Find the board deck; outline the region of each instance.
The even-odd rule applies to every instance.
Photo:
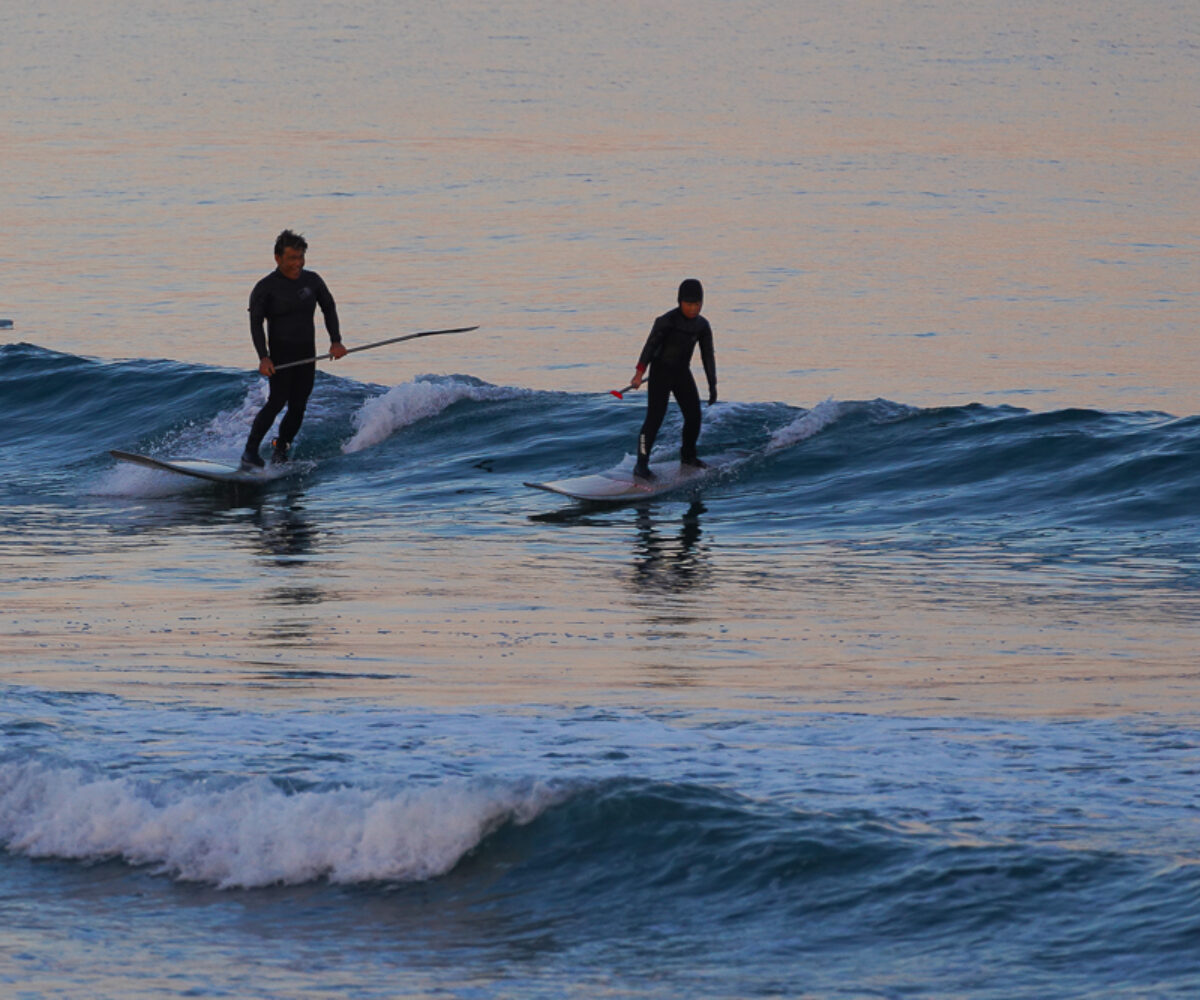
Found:
[[[655,477],[648,481],[635,478],[631,469],[614,469],[599,473],[546,482],[524,482],[528,487],[561,495],[579,501],[595,503],[628,503],[661,495],[700,483],[728,469],[741,455],[710,459],[707,468],[700,469],[674,461],[655,464],[652,468]]]
[[[161,459],[112,449],[109,453],[117,460],[213,482],[240,485],[262,485],[275,478],[264,470],[250,470],[203,458],[183,458]]]

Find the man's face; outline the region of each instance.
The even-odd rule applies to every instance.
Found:
[[[285,247],[282,254],[275,254],[278,270],[286,277],[293,280],[297,280],[305,263],[305,252],[295,247]]]
[[[700,314],[702,306],[702,302],[690,302],[684,301],[679,304],[683,316],[688,319],[694,319]]]

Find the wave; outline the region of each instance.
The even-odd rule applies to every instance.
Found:
[[[295,789],[268,779],[133,779],[74,764],[24,758],[0,763],[0,843],[6,851],[30,857],[92,862],[116,859],[182,880],[240,889],[320,881],[342,884],[425,881],[444,876],[473,854],[479,863],[521,856],[526,877],[539,883],[547,869],[555,869],[573,892],[603,893],[603,884],[620,871],[635,882],[682,883],[705,871],[698,893],[756,892],[793,877],[829,876],[889,863],[904,847],[905,836],[872,818],[806,814],[705,786],[630,779],[607,779],[569,784],[533,780],[463,779],[397,788],[319,784]]]
[[[1115,413],[1078,409],[1036,413],[1012,407],[967,406],[923,409],[883,400],[861,402],[827,401],[773,431],[762,452],[767,459],[753,466],[741,489],[762,492],[758,511],[783,517],[819,518],[827,524],[887,526],[936,522],[1018,522],[1026,529],[1055,525],[1187,525],[1195,523],[1194,494],[1200,487],[1200,417],[1177,419],[1161,413]],[[779,505],[780,491],[793,489],[800,503]]]
[[[786,403],[724,403],[706,410],[701,452],[748,454],[732,474],[713,481],[708,492],[728,495],[745,518],[865,527],[920,523],[1020,520],[1027,530],[1044,524],[1158,526],[1195,524],[1193,497],[1200,488],[1200,418],[1076,409],[1039,413],[1009,406],[972,405],[922,408],[886,400],[827,400],[807,409]],[[628,464],[641,418],[641,406],[614,402],[610,396],[544,392],[492,385],[467,375],[424,376],[394,387],[370,385],[320,372],[295,455],[327,476],[352,475],[358,491],[495,492],[500,485],[519,492],[524,478],[551,479]],[[11,421],[3,448],[24,488],[76,495],[80,467],[102,470],[90,493],[152,496],[181,487],[165,473],[113,468],[106,451],[113,447],[163,456],[185,454],[235,461],[266,384],[253,374],[161,361],[98,362],[22,344],[0,347],[0,402]],[[655,450],[656,461],[677,454],[679,416],[671,410]]]
[[[0,842],[7,851],[31,857],[87,861],[119,859],[182,880],[242,889],[320,881],[342,884],[424,881],[446,875],[472,853],[487,859],[521,857],[526,877],[538,882],[552,868],[572,891],[603,895],[605,881],[658,884],[691,883],[697,895],[758,893],[782,882],[809,881],[884,867],[915,854],[917,841],[870,815],[837,816],[799,812],[707,786],[612,778],[570,787],[535,781],[461,780],[395,789],[327,785],[292,790],[267,779],[156,781],[111,776],[81,766],[25,759],[0,764]]]
[[[0,842],[7,851],[33,857],[90,861],[119,859],[188,881],[207,883],[223,888],[249,888],[324,880],[335,883],[425,880],[448,872],[490,833],[505,823],[526,824],[560,795],[544,784],[464,781],[390,791],[341,787],[288,792],[264,778],[211,789],[205,785],[154,785],[94,774],[75,766],[58,767],[27,761],[0,766]]]
[[[843,405],[832,399],[827,399],[809,411],[801,414],[784,426],[772,432],[765,449],[768,454],[792,447],[819,433],[827,427],[836,422],[846,409]]]
[[[439,414],[461,400],[486,401],[511,398],[515,392],[472,380],[450,379],[420,380],[393,387],[381,395],[370,397],[351,418],[355,431],[352,437],[342,445],[342,451],[350,454],[378,444],[398,431],[419,421]]]
[[[76,765],[27,759],[0,764],[0,846],[12,855],[86,863],[119,861],[174,880],[238,891],[322,883],[370,893],[419,882],[430,899],[453,899],[537,928],[551,921],[561,935],[590,941],[598,929],[700,926],[704,937],[722,927],[772,934],[787,948],[837,942],[921,939],[940,934],[986,943],[998,928],[1015,929],[1065,954],[1097,935],[1092,915],[1102,914],[1103,934],[1140,951],[1177,947],[1161,938],[1165,923],[1185,937],[1196,929],[1190,905],[1200,874],[1171,865],[1173,846],[1163,854],[1080,843],[1071,824],[1031,838],[1006,836],[971,815],[943,826],[897,821],[864,807],[816,812],[703,784],[623,777],[565,782],[465,779],[397,788],[324,784],[295,789],[264,779],[179,780],[115,777]],[[1151,920],[1141,901],[1159,900]]]

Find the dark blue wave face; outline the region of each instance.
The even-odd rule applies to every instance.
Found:
[[[807,502],[860,524],[884,525],[945,520],[1021,520],[1027,524],[1158,524],[1192,520],[1195,514],[1190,500],[1200,482],[1200,418],[1176,419],[1156,413],[1113,414],[1079,409],[1037,414],[1009,407],[972,406],[918,410],[877,402],[840,404],[837,418],[821,432],[783,452],[760,474],[767,478],[802,483]]]
[[[1081,529],[1191,531],[1197,525],[1194,499],[1200,489],[1200,418],[1071,409],[1045,413],[979,405],[923,409],[879,400],[862,402],[824,402],[809,411],[783,404],[724,403],[705,411],[704,454],[742,453],[726,475],[710,482],[704,493],[747,526],[828,533],[887,532],[913,529],[989,534],[1069,526]],[[526,497],[523,481],[552,479],[610,468],[629,458],[642,414],[640,398],[536,392],[488,385],[468,376],[428,377],[389,390],[320,373],[295,455],[308,463],[305,489],[338,492],[340,504],[370,506],[416,495],[432,503],[471,494],[480,500]],[[19,344],[0,347],[0,404],[8,422],[3,446],[7,495],[72,504],[89,502],[87,483],[112,465],[110,447],[167,457],[182,451],[234,462],[262,393],[260,380],[251,374],[166,361],[101,362]],[[663,460],[678,454],[678,417],[671,413],[654,456]]]
[[[1128,964],[1132,955],[1155,956],[1165,994],[1194,977],[1196,964],[1180,953],[1180,937],[1196,930],[1181,904],[1200,884],[1194,872],[1163,880],[1158,864],[1109,850],[1027,839],[940,836],[916,823],[910,830],[865,807],[826,812],[785,808],[699,786],[623,781],[585,791],[526,826],[507,826],[485,843],[444,889],[449,895],[486,880],[491,913],[505,926],[506,945],[551,934],[560,945],[588,958],[587,942],[617,936],[655,951],[659,968],[684,978],[702,968],[708,981],[727,979],[716,992],[776,994],[770,979],[784,968],[824,996],[842,982],[897,975],[886,955],[926,951],[921,976],[952,994],[969,986],[937,957],[965,945],[976,961],[968,994],[997,997],[1070,995],[1063,963],[1077,965],[1080,942],[1091,941],[1094,961],[1109,970]],[[1098,970],[1078,968],[1073,986],[1086,994]],[[1146,918],[1144,903],[1161,891],[1161,924]]]
[[[127,437],[131,429],[150,429],[199,418],[233,402],[238,391],[231,377],[218,371],[166,361],[105,362],[52,352],[23,344],[0,347],[0,404],[4,409],[8,432],[3,446],[8,457],[31,468],[87,461],[103,453],[113,439]]]

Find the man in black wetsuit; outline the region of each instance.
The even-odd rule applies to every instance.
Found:
[[[678,307],[656,319],[639,358],[630,386],[635,389],[643,383],[648,364],[650,368],[646,417],[639,436],[634,477],[649,479],[654,477],[648,466],[649,455],[665,415],[670,395],[674,394],[684,418],[680,459],[683,464],[703,468],[707,465],[697,457],[696,447],[701,425],[701,407],[697,386],[689,368],[695,345],[699,344],[709,391],[709,406],[717,401],[717,380],[711,327],[706,319],[700,317],[703,299],[703,287],[698,279],[687,279],[679,285]]]
[[[307,243],[301,235],[285,229],[277,238],[274,251],[277,268],[256,284],[250,296],[249,309],[252,341],[260,359],[259,372],[270,379],[268,400],[253,421],[242,457],[243,466],[264,467],[259,449],[263,438],[285,406],[286,412],[273,445],[273,462],[286,462],[290,445],[302,423],[308,398],[314,385],[316,363],[296,366],[276,372],[276,365],[312,358],[316,355],[314,317],[317,304],[321,307],[331,343],[330,354],[335,360],[348,353],[341,341],[340,328],[334,300],[320,276],[304,268]]]

